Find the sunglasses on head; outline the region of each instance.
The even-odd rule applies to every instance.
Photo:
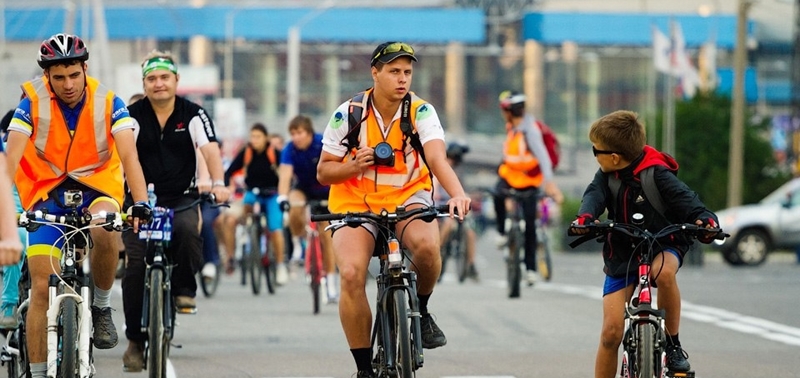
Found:
[[[617,153],[618,152],[607,150],[600,150],[592,146],[592,150],[593,154],[595,157],[601,154],[608,154],[608,155]]]
[[[381,57],[389,54],[396,53],[402,51],[406,52],[414,56],[414,49],[409,45],[405,43],[401,42],[396,42],[390,44],[385,47],[374,56],[372,60],[373,63]]]

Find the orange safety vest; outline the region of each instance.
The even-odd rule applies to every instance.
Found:
[[[331,185],[328,206],[331,213],[356,212],[379,212],[384,209],[393,212],[397,206],[401,205],[415,193],[421,190],[431,191],[432,185],[428,169],[419,155],[405,138],[400,126],[400,119],[395,119],[391,124],[385,141],[395,149],[395,163],[394,167],[372,166],[364,173],[338,184]],[[364,97],[363,105],[367,115],[360,129],[359,138],[359,145],[373,147],[384,140],[383,134],[375,116],[371,105],[367,104],[372,90],[368,90]],[[415,125],[416,110],[427,102],[412,94],[411,109],[410,113],[412,125]],[[342,164],[355,157],[354,149],[343,158]]]
[[[23,208],[29,210],[38,201],[47,199],[50,192],[69,177],[116,200],[118,204],[122,204],[124,195],[123,179],[120,161],[111,132],[111,114],[113,107],[114,93],[104,87],[96,79],[86,76],[85,100],[74,133],[70,133],[56,96],[51,92],[49,83],[44,77],[24,83],[22,87],[31,102],[32,134],[27,144],[15,176],[15,181]]]
[[[504,143],[504,160],[498,170],[498,175],[506,181],[512,188],[521,189],[532,187],[539,187],[542,183],[544,178],[539,167],[539,161],[530,151],[527,145],[524,132],[515,128],[508,130],[506,141]]]

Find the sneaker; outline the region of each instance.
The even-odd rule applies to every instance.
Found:
[[[499,234],[495,236],[495,244],[498,249],[502,249],[506,247],[508,244],[508,239],[507,235],[499,235]]]
[[[675,372],[686,372],[690,370],[690,364],[687,359],[689,355],[678,345],[668,345],[667,347],[666,354],[667,366],[670,371]]]
[[[369,370],[361,370],[356,373],[356,378],[377,378],[377,376],[373,371]]]
[[[235,271],[236,264],[236,260],[233,258],[229,258],[231,259],[228,259],[225,269],[227,275],[232,275]]]
[[[286,266],[286,264],[280,264],[277,266],[276,273],[276,283],[279,285],[285,285],[288,280],[288,270]]]
[[[91,306],[92,319],[93,325],[93,345],[99,349],[110,349],[115,347],[118,342],[117,332],[111,314],[112,309],[108,307],[99,308],[95,306]]]
[[[130,340],[127,348],[123,355],[123,372],[142,372],[144,365],[144,349],[143,342],[137,342]]]
[[[529,287],[534,285],[538,279],[538,275],[535,271],[531,270],[527,270],[526,277],[527,284]]]
[[[16,329],[18,325],[17,313],[16,309],[17,307],[15,303],[9,302],[3,302],[0,306],[0,329]]]
[[[184,314],[195,314],[197,311],[195,298],[188,296],[183,295],[179,295],[175,297],[175,304],[179,313]]]
[[[212,280],[216,277],[217,269],[216,265],[213,263],[208,262],[204,265],[201,271],[201,275],[206,279]]]
[[[421,315],[420,324],[422,332],[422,346],[426,349],[432,349],[446,345],[447,340],[441,329],[436,324],[430,313]]]

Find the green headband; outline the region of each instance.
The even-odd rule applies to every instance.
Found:
[[[155,57],[150,59],[144,64],[142,70],[144,78],[150,73],[156,70],[164,69],[172,72],[173,73],[177,74],[177,68],[173,61],[168,58],[160,57]]]

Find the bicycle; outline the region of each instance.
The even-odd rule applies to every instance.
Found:
[[[538,189],[518,190],[510,188],[501,193],[506,197],[505,204],[508,211],[506,223],[509,225],[506,230],[507,240],[506,272],[508,287],[508,294],[509,298],[516,298],[520,297],[520,291],[522,275],[522,270],[521,266],[522,262],[521,251],[524,251],[525,241],[525,223],[522,202],[533,196],[537,195]]]
[[[323,298],[327,298],[327,290],[322,284],[324,278],[326,274],[323,262],[322,249],[319,232],[316,222],[312,221],[309,222],[307,229],[307,239],[306,250],[304,256],[305,260],[304,264],[306,273],[309,278],[309,282],[313,300],[313,313],[317,315],[320,311],[320,306]],[[327,210],[327,200],[308,200],[307,203],[311,214],[324,214]]]
[[[372,364],[379,377],[396,377],[409,378],[415,376],[415,371],[423,366],[424,359],[422,346],[419,305],[417,295],[416,273],[406,268],[406,250],[398,240],[395,228],[398,222],[409,219],[420,219],[429,223],[436,218],[450,216],[447,205],[435,207],[424,207],[408,210],[403,206],[398,206],[393,214],[385,210],[378,214],[369,212],[311,215],[311,221],[341,221],[325,228],[334,230],[345,226],[354,227],[367,223],[375,225],[379,231],[372,256],[380,258],[380,274],[376,277],[377,293],[375,320],[372,331],[371,342],[377,352]],[[402,230],[399,234],[402,240]]]
[[[458,222],[454,230],[451,231],[446,240],[443,241],[440,250],[442,265],[442,269],[438,281],[441,282],[447,267],[448,260],[452,258],[456,265],[456,273],[459,283],[463,283],[466,279],[469,273],[469,268],[467,250],[467,243],[466,239],[467,227],[470,227],[467,220],[463,222]]]
[[[652,301],[651,268],[652,260],[656,251],[660,251],[659,244],[663,241],[670,241],[675,237],[687,237],[693,239],[705,236],[709,233],[717,233],[716,239],[722,240],[728,236],[720,228],[708,229],[692,224],[672,224],[655,233],[640,227],[644,222],[644,216],[640,213],[635,213],[632,220],[640,225],[608,221],[580,226],[572,225],[571,227],[589,229],[589,234],[579,235],[570,230],[568,235],[581,237],[568,244],[573,248],[589,240],[596,239],[602,242],[610,233],[618,233],[630,237],[635,247],[631,259],[639,256],[638,269],[638,284],[626,307],[623,343],[623,353],[620,374],[622,378],[684,377],[693,378],[695,375],[694,371],[684,372],[672,372],[668,370],[666,362],[666,351],[667,341],[665,323],[665,310],[656,308]]]
[[[41,210],[18,213],[18,227],[24,227],[30,232],[34,232],[43,225],[50,226],[64,226],[68,229],[61,235],[65,241],[59,266],[60,273],[51,274],[49,280],[47,320],[47,377],[74,377],[85,378],[94,376],[95,370],[93,363],[91,334],[92,330],[91,299],[91,282],[89,277],[83,274],[80,264],[92,244],[89,229],[102,227],[110,231],[123,231],[127,226],[127,213],[101,211],[93,215],[86,209],[78,211],[83,202],[83,193],[79,190],[70,190],[65,193],[64,205],[69,207],[67,214],[61,215],[50,214]],[[20,287],[24,289],[20,298],[20,324],[3,348],[3,360],[8,362],[9,377],[22,377],[30,375],[26,344],[25,314],[30,303],[30,294],[26,279],[20,279]]]
[[[216,202],[212,193],[200,193],[197,199],[186,205],[172,209],[157,206],[153,208],[151,223],[142,225],[138,238],[155,244],[147,249],[145,279],[141,325],[141,329],[147,336],[147,344],[145,350],[145,367],[148,371],[151,378],[161,378],[167,376],[167,361],[169,354],[170,343],[174,337],[175,318],[178,311],[171,294],[171,275],[173,267],[168,258],[165,251],[172,239],[172,224],[175,213],[191,209],[203,202]],[[148,186],[148,191],[153,191],[152,186]]]
[[[204,256],[204,262],[203,268],[197,275],[200,286],[205,297],[210,298],[215,294],[218,288],[221,276],[222,264],[219,255],[218,246],[214,246],[214,253],[212,256]],[[205,245],[211,240],[216,240],[216,238],[212,238],[213,234],[213,219],[220,214],[217,208],[213,208],[214,205],[207,202],[202,205],[201,211],[205,215],[207,211],[214,216],[208,217],[204,216],[203,229],[200,233],[204,243],[204,255],[205,255]],[[206,264],[213,264],[215,268],[213,276],[205,276],[202,271],[206,268]],[[207,224],[208,218],[211,218],[211,222]]]
[[[269,241],[267,229],[266,218],[260,206],[261,200],[276,193],[275,189],[265,189],[253,188],[252,191],[258,199],[253,205],[253,211],[247,217],[245,221],[245,242],[242,246],[242,255],[240,260],[242,285],[245,285],[249,275],[252,290],[254,295],[259,295],[261,288],[262,276],[266,276],[267,289],[270,294],[274,294],[276,283],[276,271],[277,267],[275,255]]]

